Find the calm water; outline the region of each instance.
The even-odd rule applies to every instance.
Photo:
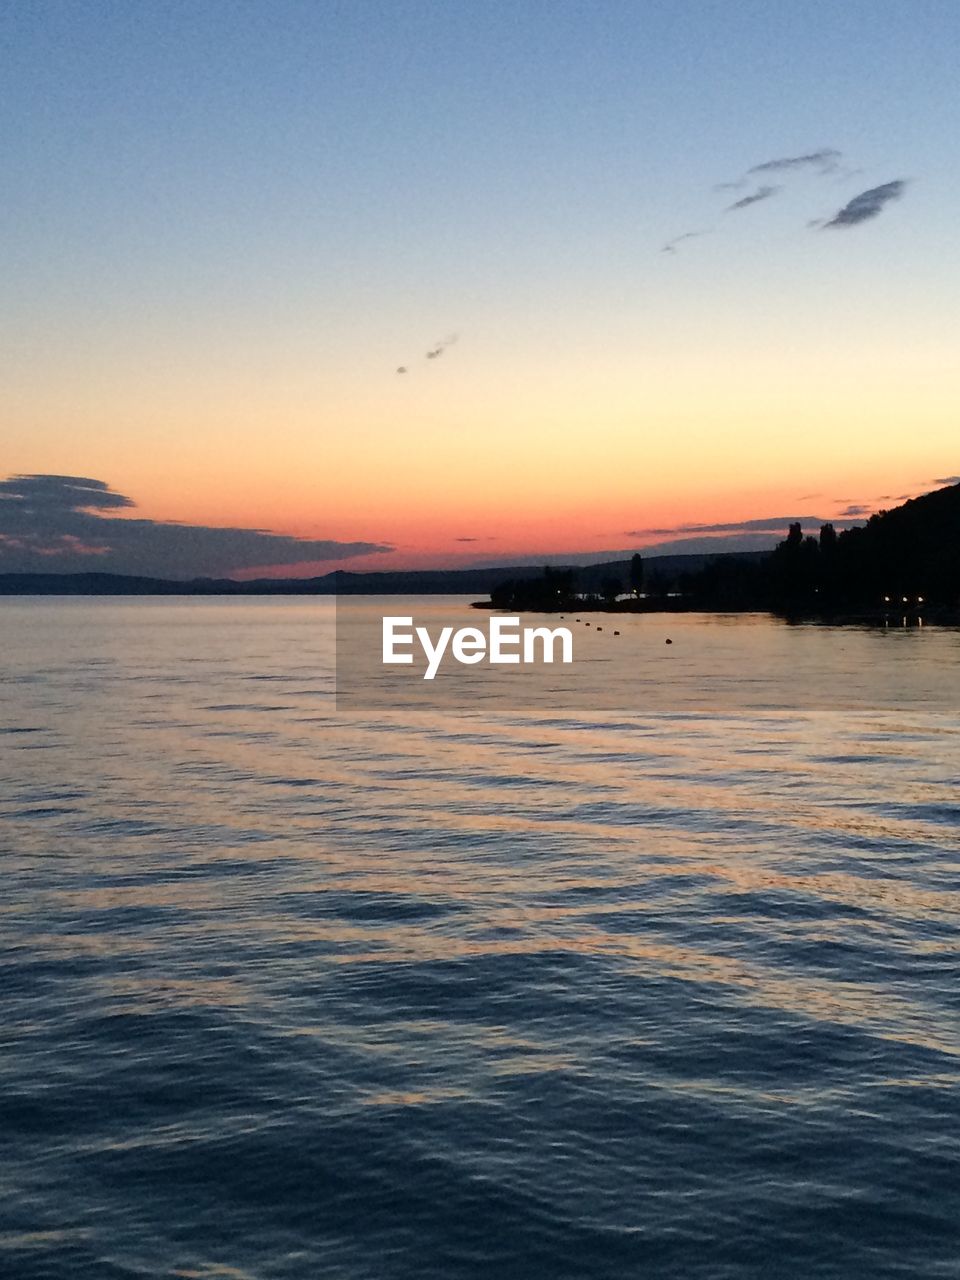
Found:
[[[758,620],[627,619],[619,651],[593,637],[583,676],[623,685],[621,710],[524,709],[513,698],[420,713],[333,708],[332,611],[328,601],[3,601],[0,605],[0,1273],[13,1277],[470,1278],[960,1277],[960,696],[960,633],[823,631]],[[726,701],[705,707],[703,691],[721,672]]]

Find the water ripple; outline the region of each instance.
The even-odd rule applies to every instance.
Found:
[[[871,705],[862,676],[859,708],[797,710],[791,690],[764,712],[505,713],[333,715],[324,601],[43,603],[43,629],[26,602],[3,615],[0,958],[1,1271],[17,1277],[182,1277],[242,1280],[521,1277],[695,1280],[957,1278],[960,1211],[960,832],[954,789],[960,761],[960,724],[950,705],[931,702],[948,640],[914,652],[902,707]],[[803,629],[786,638],[826,670],[835,659],[834,634]],[[896,652],[871,652],[877,683],[890,688]],[[772,643],[756,618],[744,626],[741,645]]]

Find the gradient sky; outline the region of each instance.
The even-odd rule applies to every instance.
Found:
[[[297,3],[10,0],[0,15],[4,195],[0,210],[5,301],[0,316],[0,477],[20,473],[96,477],[138,504],[114,514],[398,548],[339,562],[357,567],[494,561],[568,550],[620,549],[673,540],[681,528],[884,506],[960,470],[957,235],[960,6],[951,2],[708,0]],[[861,192],[904,179],[903,195],[857,226],[819,227]],[[762,162],[826,149],[842,153],[828,173],[812,165],[751,177],[743,188],[716,191]],[[784,189],[737,212],[723,209],[767,182]],[[455,333],[459,339],[432,361],[424,353]],[[662,251],[679,234],[709,231]]]

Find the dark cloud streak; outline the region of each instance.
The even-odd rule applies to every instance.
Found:
[[[813,168],[820,175],[834,174],[838,171],[842,153],[834,148],[823,148],[817,151],[797,156],[781,157],[762,162],[749,168],[742,177],[735,180],[723,182],[715,185],[714,189],[718,191],[730,191],[742,189],[752,177],[763,174],[786,173]]]
[[[731,212],[743,209],[772,197],[779,193],[783,189],[778,186],[762,185],[754,192],[736,201],[727,207],[725,212]]]
[[[431,349],[426,352],[425,358],[429,360],[434,360],[440,358],[450,346],[456,343],[459,335],[453,334],[433,345]]]
[[[681,534],[695,535],[700,534],[751,532],[781,533],[785,536],[791,523],[799,523],[806,528],[817,528],[827,523],[832,523],[836,526],[845,526],[861,522],[850,519],[831,519],[809,514],[760,518],[732,522],[687,524],[673,527],[630,530],[625,531],[626,536],[636,538],[648,536],[665,536]]]
[[[708,230],[696,230],[683,233],[677,236],[665,244],[660,251],[662,253],[677,253],[676,246],[682,242],[708,234]]]
[[[814,168],[821,174],[828,174],[837,170],[842,152],[832,148],[823,148],[814,152],[792,157],[783,157],[763,162],[748,169],[746,176],[763,173],[786,172],[809,168]]]
[[[110,516],[102,513],[136,506],[132,499],[110,489],[104,482],[80,477],[23,474],[0,481],[0,572],[70,572],[95,571],[183,578],[224,575],[254,568],[340,560],[394,550],[390,545],[294,537],[259,529],[225,528]]]
[[[824,223],[821,229],[840,228],[854,226],[878,216],[889,202],[901,198],[906,186],[906,180],[898,179],[865,191],[854,197],[829,220]]]

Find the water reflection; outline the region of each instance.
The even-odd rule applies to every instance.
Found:
[[[16,1275],[353,1276],[516,1275],[519,1264],[541,1275],[765,1276],[772,1256],[793,1276],[949,1275],[960,1169],[945,1136],[957,1119],[956,971],[960,941],[960,811],[953,796],[960,757],[955,634],[857,635],[750,620],[677,621],[676,704],[597,708],[333,709],[332,622],[321,601],[14,603],[0,618],[4,894],[1,906],[6,1217],[0,1218],[0,1262]],[[748,710],[703,710],[699,668],[712,658],[729,694],[736,669],[765,670],[760,710],[756,681],[743,677]],[[594,669],[629,691],[646,635],[638,627],[616,661],[600,653]],[[841,710],[797,696],[813,671],[846,692]],[[854,1201],[874,1225],[866,1238],[843,1217]],[[790,671],[772,701],[770,671]]]

